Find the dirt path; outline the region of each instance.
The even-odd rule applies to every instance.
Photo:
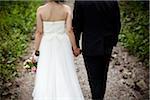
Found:
[[[148,68],[147,68],[141,64],[143,63],[137,61],[137,58],[132,56],[133,55],[129,55],[127,51],[118,44],[118,46],[114,48],[112,55],[112,60],[110,63],[108,75],[107,86],[105,97],[105,100],[148,100]],[[21,70],[20,73],[20,78],[17,79],[18,84],[20,85],[19,90],[20,91],[18,100],[32,100],[31,94],[33,89],[34,83],[35,74],[31,73],[28,73],[23,70]],[[91,95],[89,85],[87,79],[86,71],[85,69],[83,59],[81,54],[79,57],[75,58],[75,61],[76,69],[80,83],[85,99],[86,100],[91,100]],[[22,61],[26,59],[31,55],[33,48],[33,41],[28,48],[30,52],[26,55]]]

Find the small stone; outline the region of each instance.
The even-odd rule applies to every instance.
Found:
[[[126,68],[128,66],[125,65],[122,67]]]
[[[128,79],[126,82],[126,86],[130,87],[130,88],[134,87],[134,83],[132,79]]]
[[[123,79],[120,80],[121,84],[126,84],[126,81]]]
[[[121,69],[118,71],[123,72],[124,69]]]
[[[114,54],[111,56],[113,59],[117,57],[117,54]]]
[[[145,80],[141,80],[135,84],[143,90],[147,88],[147,86],[145,82],[143,81]]]
[[[7,88],[8,87],[12,85],[12,83],[10,82],[8,83],[6,83]]]
[[[124,79],[128,79],[127,75],[126,74],[121,77]]]
[[[121,62],[117,61],[116,60],[115,65],[120,65],[120,63]]]
[[[123,76],[121,76],[125,79],[132,78],[132,72],[127,70],[124,70]]]

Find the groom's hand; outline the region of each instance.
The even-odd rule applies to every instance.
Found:
[[[80,53],[81,55],[81,49],[79,48],[75,48],[73,51],[74,56],[77,57]]]

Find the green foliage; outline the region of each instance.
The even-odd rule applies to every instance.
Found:
[[[136,56],[142,61],[146,64],[148,64],[149,52],[149,19],[148,2],[140,1],[124,1],[120,2],[121,17],[122,27],[121,33],[119,37],[119,39],[126,48],[128,48],[129,51]]]
[[[31,35],[31,31],[33,30],[33,26],[35,25],[36,10],[37,8],[41,3],[42,2],[24,1],[0,1],[0,16],[1,14],[0,21],[0,62],[0,81],[1,79],[0,86],[0,94],[3,95],[3,92],[6,88],[3,84],[8,82],[14,79],[17,75],[17,68],[16,70],[17,63],[17,59],[24,53],[27,46],[27,44],[30,39]]]

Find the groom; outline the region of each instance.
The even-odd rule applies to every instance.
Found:
[[[73,28],[78,46],[79,48],[79,42],[81,33],[83,33],[82,38],[82,52],[87,72],[93,100],[103,100],[105,92],[106,86],[107,75],[109,63],[113,47],[114,45],[115,47],[118,40],[118,36],[120,29],[121,26],[120,21],[120,14],[119,10],[118,3],[117,1],[93,1],[95,0],[89,1],[79,0],[75,2],[73,14]]]

